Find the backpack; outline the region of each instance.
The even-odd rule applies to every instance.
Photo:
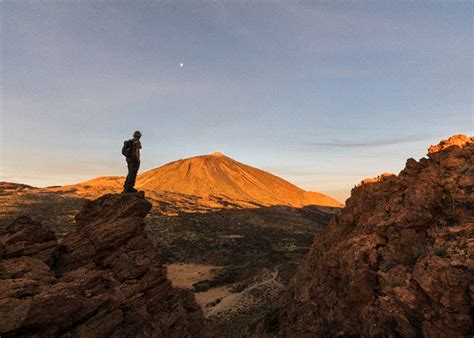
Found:
[[[131,140],[125,140],[122,149],[122,153],[125,157],[130,158],[132,157],[133,153],[133,140],[129,139]]]

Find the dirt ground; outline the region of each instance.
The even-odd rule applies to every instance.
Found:
[[[207,265],[189,264],[178,263],[166,265],[169,278],[174,286],[179,288],[183,288],[192,289],[194,284],[200,281],[208,280],[213,279],[215,275],[212,271],[221,268],[217,266]]]
[[[284,284],[278,280],[278,269],[271,271],[263,269],[261,274],[256,278],[246,287],[240,290],[236,288],[236,283],[212,287],[203,291],[196,290],[195,286],[200,283],[215,279],[218,273],[223,267],[208,265],[175,263],[167,265],[168,277],[171,281],[173,286],[193,290],[197,302],[201,307],[210,327],[215,327],[216,323],[224,322],[231,318],[237,317],[249,309],[260,308],[263,298],[272,299],[276,299],[277,297],[284,288]]]

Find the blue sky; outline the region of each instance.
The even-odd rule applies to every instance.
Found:
[[[121,144],[136,128],[143,133],[142,171],[182,158],[219,151],[237,160],[272,172],[306,189],[328,193],[342,200],[348,197],[351,188],[361,180],[385,172],[399,172],[408,157],[421,158],[428,146],[455,133],[473,133],[472,1],[300,1],[1,1],[1,149],[0,180],[28,183],[37,186],[60,185],[106,175],[125,175],[126,169],[120,151]]]

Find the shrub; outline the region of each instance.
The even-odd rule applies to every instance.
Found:
[[[196,292],[204,292],[210,289],[210,280],[203,280],[193,284],[193,291]]]
[[[444,240],[451,241],[455,239],[455,236],[453,234],[449,233],[447,234],[446,234],[444,238],[446,239]]]
[[[438,247],[440,248],[435,248],[434,252],[437,256],[444,257],[447,255],[447,251],[446,248],[442,247]]]
[[[460,220],[458,216],[453,212],[450,212],[446,214],[446,219],[448,226],[454,226],[459,224],[460,222]]]
[[[395,203],[399,204],[403,204],[404,198],[403,200],[403,196],[402,198],[401,196],[394,199]]]
[[[279,318],[280,312],[278,308],[274,308],[267,312],[264,317],[264,326],[265,332],[274,332],[278,330],[279,326]]]
[[[387,272],[395,266],[396,266],[396,263],[392,261],[385,261],[380,265],[380,269],[384,272]]]
[[[417,244],[412,250],[413,257],[416,259],[424,257],[428,256],[427,255],[427,250],[425,246],[420,244]]]
[[[401,285],[399,281],[394,279],[390,279],[388,282],[389,286],[393,288],[395,287],[399,287]]]
[[[221,298],[219,298],[215,300],[210,303],[207,304],[206,307],[207,308],[213,307],[220,303],[221,302]]]
[[[246,283],[236,283],[232,288],[231,292],[235,293],[239,293],[246,289],[247,285]]]
[[[216,287],[236,282],[238,275],[237,269],[231,268],[227,268],[229,269],[224,269],[219,272],[217,276],[216,276],[211,280],[203,280],[193,284],[193,292],[203,292]]]

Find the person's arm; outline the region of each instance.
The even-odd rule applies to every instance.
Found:
[[[135,157],[139,162],[140,160],[140,149],[138,146],[135,151],[136,151],[135,156]]]

